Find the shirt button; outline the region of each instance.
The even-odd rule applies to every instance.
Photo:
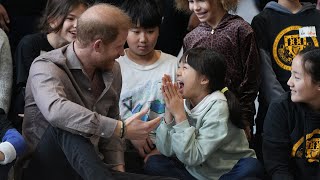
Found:
[[[91,91],[91,88],[88,88],[89,91]]]

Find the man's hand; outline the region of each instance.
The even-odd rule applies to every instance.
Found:
[[[145,109],[133,115],[125,121],[126,130],[125,134],[125,138],[127,139],[134,140],[144,140],[148,137],[149,133],[159,125],[161,118],[162,117],[158,117],[154,119],[147,122],[142,121],[141,118],[143,116],[148,112],[148,109]]]
[[[155,146],[150,138],[149,137],[145,140],[131,140],[131,142],[135,148],[138,152],[141,157],[145,158],[147,155],[148,154],[155,148]]]
[[[8,32],[9,30],[9,28],[7,26],[8,23],[10,23],[10,21],[6,10],[3,5],[0,4],[0,29],[1,27],[4,31]]]

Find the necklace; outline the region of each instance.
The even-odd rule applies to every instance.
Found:
[[[212,29],[211,32],[211,34],[214,34],[214,29]]]

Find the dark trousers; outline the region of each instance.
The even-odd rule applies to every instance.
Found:
[[[147,174],[151,175],[166,176],[176,178],[183,180],[196,180],[186,169],[183,163],[180,162],[177,158],[171,157],[167,157],[163,155],[152,155],[154,156],[150,156],[145,164],[144,171]]]
[[[192,180],[196,179],[185,169],[185,167],[178,159],[164,156],[165,155],[155,155],[150,157],[145,165],[145,173],[152,175],[165,176],[177,178],[185,180]],[[262,164],[257,159],[249,157],[250,158],[243,158],[238,161],[232,169],[232,170],[225,174],[220,177],[219,180],[232,180],[255,179],[262,179],[264,174],[264,170]]]
[[[96,153],[93,146],[90,141],[90,140],[63,130],[49,126],[38,145],[27,168],[23,170],[23,179],[28,180],[44,180],[42,179],[50,180],[76,180],[80,179],[89,180],[123,179],[146,179],[150,180],[157,179],[171,179],[169,178],[155,177],[143,175],[126,173],[109,170]]]
[[[10,170],[10,169],[13,165],[15,161],[14,161],[10,163],[5,165],[0,165],[0,180],[7,180],[8,178],[8,174]]]

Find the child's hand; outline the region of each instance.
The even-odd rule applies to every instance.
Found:
[[[12,144],[14,147],[16,151],[17,155],[22,155],[26,149],[26,143],[23,137],[22,136],[16,129],[13,128],[8,130],[7,131],[4,136],[2,140],[4,142],[6,141]]]
[[[179,123],[185,120],[186,120],[186,115],[184,109],[183,100],[182,96],[178,90],[177,84],[173,84],[171,81],[171,79],[168,75],[164,75],[164,76],[162,79],[162,92],[166,105],[166,107],[174,117],[176,123]]]

